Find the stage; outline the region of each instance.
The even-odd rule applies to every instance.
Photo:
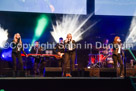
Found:
[[[134,13],[136,8],[136,0],[126,0],[126,3],[122,0],[12,0],[1,0],[0,7],[0,91],[64,91],[68,90],[69,91],[130,91],[136,91],[136,18]]]
[[[29,68],[27,71],[27,69],[23,71],[17,71],[15,76],[12,69],[13,68],[7,68],[1,69],[0,73],[0,77],[42,77],[40,76],[45,77],[62,77],[62,68],[60,67],[45,67],[43,74],[39,75],[41,74],[35,76],[33,73],[33,70],[29,70]],[[71,75],[72,73],[72,77],[120,77],[120,68],[115,69],[113,68],[85,68],[83,69],[76,69],[73,71],[72,71]],[[136,69],[135,67],[133,68],[126,68],[126,77],[135,77],[136,75]]]
[[[97,90],[106,91],[134,91],[134,87],[132,86],[131,79],[129,78],[111,77],[2,77],[1,76],[0,81],[1,88],[5,89],[5,91],[35,91],[52,90],[62,90],[60,91],[69,90],[85,90],[92,90],[99,91]],[[8,89],[7,87],[8,85]]]
[[[25,75],[24,77],[20,77],[23,75],[21,75],[17,77],[0,77],[0,89],[5,89],[5,91],[41,91],[45,90],[45,89],[50,91],[53,90],[53,91],[56,90],[62,91],[67,90],[80,90],[85,91],[83,90],[104,91],[135,91],[135,85],[136,81],[135,74],[135,70],[136,69],[132,68],[127,69],[127,77],[120,77],[117,75],[119,72],[119,67],[117,70],[110,68],[89,68],[91,69],[85,68],[84,71],[79,71],[75,70],[72,74],[73,77],[61,77],[61,68],[55,68],[47,67],[46,70],[45,77],[42,77],[38,76],[34,77],[32,74],[31,76]]]

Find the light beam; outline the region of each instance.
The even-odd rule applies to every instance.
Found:
[[[35,30],[33,39],[31,43],[32,46],[34,42],[38,40],[39,40],[39,39],[42,35],[47,27],[49,23],[49,19],[48,16],[47,16],[43,14],[44,15],[42,15],[38,18],[37,23]],[[31,49],[30,47],[29,52]]]
[[[130,27],[128,35],[125,42],[126,44],[130,43],[135,45],[136,43],[136,17],[133,17]]]
[[[125,41],[126,44],[134,44],[135,47],[136,43],[136,17],[133,17],[130,27],[128,35]],[[128,49],[130,53],[133,57],[135,60],[136,62],[136,57],[135,56],[131,50],[132,49],[126,48],[127,49]]]
[[[65,39],[67,34],[70,33],[72,34],[74,40],[77,42],[83,39],[84,34],[87,33],[88,30],[94,26],[97,22],[96,22],[92,24],[88,27],[84,29],[83,28],[83,27],[87,22],[93,15],[93,13],[91,14],[86,18],[83,18],[79,15],[63,15],[62,20],[56,20],[56,24],[52,24],[53,28],[53,31],[51,33],[53,37],[56,42],[59,42],[59,38],[62,37],[64,39]]]
[[[8,30],[4,30],[1,26],[0,28],[0,48],[4,48],[4,46],[8,39]]]

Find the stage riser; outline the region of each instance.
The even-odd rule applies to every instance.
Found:
[[[116,77],[120,76],[120,68],[117,69],[117,70],[109,68],[93,68],[89,69],[85,68],[85,71],[87,71],[91,74],[88,75],[91,77]],[[127,68],[126,71],[126,75],[127,77],[132,76],[136,76],[136,69],[134,68]]]
[[[73,71],[72,74],[73,77],[118,77],[120,74],[120,69],[118,68],[117,70],[109,68],[93,68],[89,69],[85,68],[84,70],[79,70],[79,71],[77,70]],[[4,69],[4,70],[0,72],[0,76],[3,77],[15,77],[13,76],[21,77],[32,76],[32,73],[31,75],[27,75],[27,71],[22,72],[18,71],[15,76],[13,72],[11,69]],[[50,67],[45,69],[45,74],[44,72],[45,77],[61,77],[62,75],[62,68],[58,68],[54,67],[55,68]],[[134,68],[127,68],[126,73],[126,75],[127,77],[132,76],[136,76],[136,69]]]
[[[115,77],[111,78],[100,78],[102,77],[96,78],[88,78],[84,77],[74,78],[64,77],[66,78],[59,77],[55,79],[56,78],[45,78],[45,79],[41,77],[36,78],[34,77],[25,77],[25,79],[23,79],[19,77],[14,77],[10,79],[2,78],[0,80],[0,88],[5,89],[5,91],[14,91],[16,90],[8,90],[5,88],[21,88],[16,91],[67,91],[67,90],[72,91],[134,91],[130,81],[131,80],[127,78],[125,79],[121,78],[119,79]],[[25,90],[25,88],[29,89],[32,88],[37,90]]]

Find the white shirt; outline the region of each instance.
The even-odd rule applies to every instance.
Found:
[[[72,41],[70,41],[69,48],[69,50],[73,50],[73,46]]]
[[[118,54],[122,53],[121,52],[121,45],[118,45]]]

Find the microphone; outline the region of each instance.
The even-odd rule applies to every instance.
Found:
[[[72,39],[69,39],[69,43],[71,40]]]
[[[20,38],[18,38],[17,43],[21,42],[20,41]]]

